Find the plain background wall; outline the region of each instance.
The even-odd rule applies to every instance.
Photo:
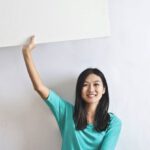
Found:
[[[108,81],[110,96],[110,107],[109,111],[113,112],[121,118],[123,125],[121,134],[117,146],[116,150],[144,150],[149,148],[150,138],[149,130],[150,122],[149,116],[150,110],[149,92],[150,84],[150,71],[149,67],[150,61],[150,46],[149,42],[150,38],[150,32],[149,28],[150,24],[149,16],[150,12],[149,6],[150,2],[145,0],[141,1],[128,1],[130,0],[118,1],[114,0],[109,2],[109,11],[112,35],[112,36],[108,38],[90,39],[37,45],[36,49],[33,50],[33,56],[35,64],[40,74],[42,79],[46,85],[54,90],[60,95],[72,103],[74,103],[74,95],[76,80],[80,72],[87,67],[97,67],[103,71]],[[59,150],[61,141],[60,134],[56,123],[50,110],[33,89],[32,85],[27,73],[21,51],[21,46],[17,47],[3,48],[0,49],[0,149],[5,150],[47,150],[54,149]]]

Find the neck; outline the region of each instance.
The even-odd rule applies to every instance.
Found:
[[[95,115],[97,104],[87,104],[86,107],[87,115],[92,117],[96,116]]]

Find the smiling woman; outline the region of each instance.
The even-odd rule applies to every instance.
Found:
[[[76,88],[76,92],[75,105],[73,105],[67,101],[62,98],[52,90],[48,89],[42,82],[38,73],[33,63],[31,55],[31,51],[35,46],[34,36],[32,37],[27,44],[24,45],[23,50],[23,54],[25,62],[27,69],[35,90],[36,90],[47,105],[51,110],[55,117],[59,127],[61,133],[62,139],[62,150],[114,150],[120,133],[121,127],[121,121],[117,116],[112,113],[108,113],[109,103],[109,96],[107,83],[105,77],[101,71],[96,68],[88,68],[81,73],[78,78]]]
[[[82,92],[82,96],[85,101],[90,104],[90,103],[93,104],[98,104],[98,103],[102,96],[105,92],[105,89],[102,82],[100,77],[94,74],[90,74],[86,79],[83,86]]]
[[[105,130],[107,127],[110,117],[108,113],[109,101],[109,97],[107,83],[105,78],[102,72],[96,68],[87,68],[89,69],[84,70],[80,75],[77,82],[76,93],[76,98],[74,116],[75,122],[79,122],[77,124],[77,129],[83,129],[86,127],[87,123],[88,122],[93,124],[95,128],[95,130],[100,131]]]
[[[105,89],[103,85],[102,81],[100,77],[94,74],[90,74],[86,79],[83,86],[82,91],[82,97],[83,99],[86,103],[86,110],[88,117],[88,123],[94,123],[94,121],[95,111],[100,100],[102,96],[105,92]]]

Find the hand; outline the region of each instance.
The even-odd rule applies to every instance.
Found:
[[[22,51],[24,52],[22,53],[30,52],[34,47],[35,49],[35,36],[34,35],[30,37],[23,46]]]

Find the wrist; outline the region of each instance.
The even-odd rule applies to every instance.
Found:
[[[31,50],[27,49],[22,49],[22,52],[24,56],[30,56],[31,54]]]

